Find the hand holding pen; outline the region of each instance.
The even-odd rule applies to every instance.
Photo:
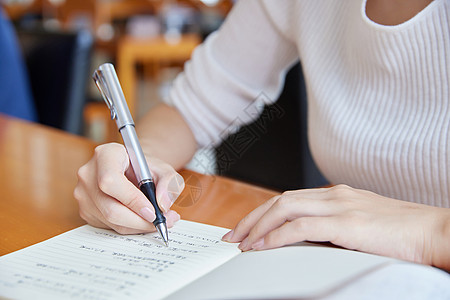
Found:
[[[124,146],[115,143],[98,146],[92,159],[78,171],[78,183],[73,194],[78,201],[82,218],[92,225],[98,227],[109,227],[120,233],[127,234],[154,231],[155,227],[151,225],[154,221],[159,228],[163,237],[166,233],[163,218],[165,218],[167,226],[171,227],[179,218],[178,214],[169,208],[184,187],[183,179],[171,166],[155,158],[151,158],[152,174],[148,171],[147,162],[142,169],[132,167],[133,161],[136,166],[136,157],[130,158]],[[156,176],[156,195],[158,200],[156,204],[161,209],[158,217],[155,209],[150,200],[137,188],[139,181],[151,198],[152,188],[151,183],[152,175]],[[125,122],[135,135],[131,117],[126,113],[121,115],[120,122]],[[124,137],[126,143],[130,143],[130,138],[127,132]],[[140,157],[141,161],[146,160],[141,151]],[[113,114],[114,118],[119,116],[116,109]],[[108,93],[115,90],[108,87]],[[127,148],[135,147],[128,144]]]

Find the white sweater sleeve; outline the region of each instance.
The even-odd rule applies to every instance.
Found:
[[[186,63],[184,72],[177,77],[171,90],[169,98],[170,104],[177,108],[192,130],[199,146],[204,147],[216,144],[238,125],[248,123],[257,117],[262,108],[261,99],[267,104],[274,102],[280,93],[287,69],[298,59],[298,55],[295,44],[288,40],[277,27],[270,16],[270,12],[265,7],[263,1],[251,0],[245,0],[237,3],[219,30],[208,37],[206,41],[195,50],[190,61]]]

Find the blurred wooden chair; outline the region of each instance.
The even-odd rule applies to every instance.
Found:
[[[118,75],[120,79],[124,93],[132,114],[136,111],[136,102],[137,76],[136,65],[140,63],[151,64],[157,74],[159,71],[159,67],[163,64],[176,62],[183,63],[189,59],[193,51],[201,42],[201,38],[194,34],[182,35],[178,42],[174,43],[169,42],[162,36],[150,39],[143,39],[126,36],[119,40],[117,58]]]
[[[95,0],[85,0],[81,1],[77,0],[64,0],[58,7],[58,19],[66,26],[75,21],[76,23],[76,18],[80,18],[87,17],[91,19],[94,32],[103,24],[111,24],[116,19],[125,19],[131,16],[144,13],[151,13],[155,14],[159,9],[163,2],[162,0],[127,0],[117,1]]]
[[[120,39],[118,49],[117,60],[118,62],[116,67],[118,75],[124,94],[133,117],[136,119],[137,102],[137,98],[136,94],[138,78],[138,73],[136,65],[140,63],[153,64],[156,71],[160,64],[171,62],[178,62],[182,63],[186,61],[190,58],[192,52],[201,41],[199,37],[195,35],[186,35],[181,37],[180,41],[175,44],[169,43],[162,37],[147,40],[127,36]],[[110,118],[110,114],[103,101],[90,103],[84,111],[84,115],[87,126],[93,130],[90,136],[99,136],[98,140],[94,137],[99,142],[121,141],[116,128]],[[103,134],[103,139],[100,138]]]

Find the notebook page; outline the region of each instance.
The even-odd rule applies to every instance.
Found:
[[[169,231],[170,245],[166,248],[157,233],[137,235],[120,235],[110,230],[100,229],[85,225],[43,242],[7,255],[0,257],[0,297],[19,299],[64,299],[89,299],[93,300],[110,299],[158,299],[164,297],[241,253],[236,244],[222,242],[221,238],[227,229],[181,220]]]
[[[318,299],[335,290],[352,282],[356,279],[396,261],[395,259],[355,251],[302,242],[293,245],[280,248],[262,251],[251,251],[242,253],[209,273],[167,297],[171,300],[192,299],[200,300],[239,299]],[[359,299],[357,298],[343,298],[344,299]]]

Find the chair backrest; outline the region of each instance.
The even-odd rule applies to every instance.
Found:
[[[76,134],[81,134],[83,122],[83,109],[86,102],[87,83],[89,79],[90,61],[93,44],[92,34],[84,30],[73,32],[51,31],[40,28],[22,29],[18,28],[17,32],[23,51],[27,67],[39,122],[43,124],[51,126]]]
[[[24,61],[20,53],[20,49],[13,26],[4,14],[0,5],[0,112],[12,116],[35,122],[37,118],[28,80]]]
[[[281,191],[304,188],[308,188],[326,185],[327,182],[314,163],[308,146],[307,127],[307,103],[306,90],[301,65],[297,64],[287,74],[283,91],[275,104],[266,107],[259,118],[252,123],[242,127],[239,131],[227,138],[216,150],[216,160],[217,170],[220,175],[227,176]]]

